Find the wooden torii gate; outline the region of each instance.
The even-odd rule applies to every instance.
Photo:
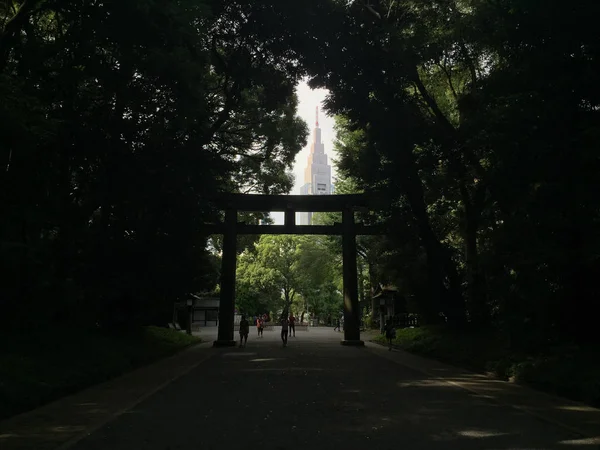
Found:
[[[218,337],[214,343],[215,347],[235,346],[234,331],[235,288],[236,278],[236,243],[238,234],[247,234],[342,235],[343,256],[343,279],[344,319],[345,323],[343,345],[365,345],[360,338],[360,316],[358,296],[356,250],[356,235],[381,234],[379,227],[356,224],[354,218],[355,210],[369,210],[369,202],[365,194],[334,195],[266,195],[244,194],[222,194],[215,202],[217,208],[225,211],[225,222],[207,226],[207,230],[212,234],[223,234],[222,261]],[[284,225],[249,225],[237,220],[238,211],[254,212],[273,211],[284,211]],[[295,225],[296,212],[342,212],[342,222],[331,225]]]

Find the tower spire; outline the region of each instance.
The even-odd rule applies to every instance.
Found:
[[[317,105],[316,107],[316,126],[318,129],[319,125],[318,116],[319,111],[319,107]]]

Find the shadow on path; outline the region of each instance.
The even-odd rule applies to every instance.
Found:
[[[596,444],[560,427],[539,419],[523,411],[490,401],[493,391],[481,395],[399,363],[394,359],[403,357],[381,349],[344,347],[340,345],[341,334],[328,329],[313,329],[290,338],[288,347],[282,348],[277,330],[258,339],[251,335],[247,348],[217,349],[205,347],[198,352],[212,357],[97,429],[90,435],[60,448],[78,450],[126,450],[224,449],[245,447],[267,449],[329,449],[341,446],[348,449],[370,448],[385,449],[510,449],[599,448]]]

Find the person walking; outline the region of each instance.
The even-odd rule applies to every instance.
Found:
[[[257,329],[258,337],[262,337],[263,335],[264,324],[263,319],[259,316],[256,320],[256,325]]]
[[[244,315],[242,315],[240,323],[239,333],[240,335],[240,347],[245,347],[246,345],[249,333],[249,323],[246,319]]]
[[[289,329],[290,327],[289,333],[291,337],[292,335],[293,332],[293,337],[295,337],[295,320],[296,320],[292,313],[290,313],[289,320]]]
[[[335,332],[337,328],[338,331],[341,331],[341,322],[339,318],[338,318],[336,322],[336,327],[335,325],[334,330]]]
[[[392,341],[396,336],[396,330],[393,324],[392,320],[388,320],[386,324],[386,337],[388,344],[388,350],[391,351],[392,349]]]
[[[283,347],[287,347],[288,333],[288,325],[289,325],[287,317],[284,315],[281,320],[281,328],[282,326],[281,333],[281,338],[283,343]]]

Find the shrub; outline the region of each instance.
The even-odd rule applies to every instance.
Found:
[[[146,327],[133,331],[116,334],[107,334],[97,330],[61,329],[35,333],[31,331],[19,334],[7,333],[0,337],[5,342],[11,342],[0,352],[0,419],[36,407],[65,395],[70,394],[89,386],[109,379],[173,353],[192,344],[199,342],[199,339],[177,331],[156,327]]]
[[[480,372],[490,372],[500,379],[511,380],[558,395],[585,402],[595,406],[600,406],[600,361],[597,351],[592,352],[569,346],[551,349],[538,349],[535,354],[531,349],[526,353],[509,349],[503,340],[493,333],[472,332],[466,331],[461,333],[441,327],[399,328],[393,344],[410,352],[433,358]],[[386,344],[385,336],[379,335],[373,341]]]

